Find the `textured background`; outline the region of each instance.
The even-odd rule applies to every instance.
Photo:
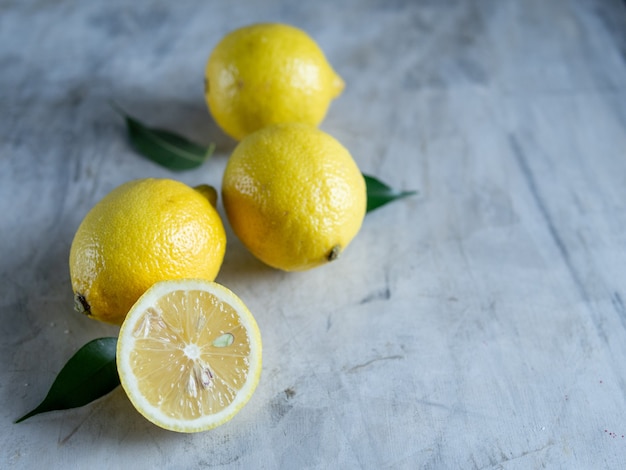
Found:
[[[1,1],[0,5],[0,398],[0,467],[95,468],[404,468],[443,469],[622,468],[626,461],[626,83],[626,5],[620,0],[292,1]],[[321,126],[350,149],[362,170],[400,189],[418,189],[420,194],[369,214],[360,234],[338,262],[308,273],[286,274],[266,268],[249,255],[230,232],[226,259],[218,280],[238,293],[255,313],[265,342],[262,380],[250,403],[229,423],[206,434],[182,435],[158,429],[135,412],[121,389],[84,408],[38,416],[17,426],[12,421],[39,403],[65,361],[89,339],[117,334],[117,330],[74,314],[67,262],[72,236],[85,213],[112,188],[134,177],[172,177],[192,184],[207,183],[219,186],[225,162],[236,143],[219,132],[205,108],[202,91],[204,64],[213,46],[230,29],[257,21],[282,21],[306,29],[319,43],[348,86]],[[217,153],[202,169],[172,174],[131,152],[120,116],[109,105],[113,101],[149,125],[165,127],[202,143],[217,142]]]

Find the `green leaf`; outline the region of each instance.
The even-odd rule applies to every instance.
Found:
[[[139,153],[151,160],[171,170],[187,170],[197,168],[208,159],[215,149],[215,144],[204,147],[170,131],[148,127],[115,106],[118,111],[122,114],[126,122],[129,137],[132,145]]]
[[[34,409],[14,422],[18,423],[40,413],[56,410],[63,410],[83,406],[105,395],[117,387],[120,383],[115,361],[117,338],[113,337],[106,337],[90,341],[75,353],[65,365],[57,376],[44,400]]]
[[[165,130],[149,128],[130,116],[114,105],[114,106],[125,118],[131,142],[135,149],[148,158],[172,170],[185,170],[199,167],[213,152],[216,145],[212,144],[207,148],[190,141],[172,132]],[[374,177],[364,174],[367,190],[367,212],[372,211],[395,200],[417,194],[417,191],[401,191],[395,190]]]
[[[370,212],[393,201],[413,195],[417,194],[417,191],[400,191],[393,189],[379,180],[371,176],[363,174],[366,183],[367,193],[367,212]]]

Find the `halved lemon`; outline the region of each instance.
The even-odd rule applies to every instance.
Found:
[[[165,429],[181,432],[197,432],[211,429],[230,420],[250,399],[259,381],[262,361],[262,346],[260,333],[255,319],[241,300],[227,288],[214,282],[199,280],[175,280],[159,282],[149,289],[130,310],[120,330],[117,348],[117,366],[122,386],[136,409],[151,422]]]

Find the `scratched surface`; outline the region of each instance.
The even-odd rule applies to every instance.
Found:
[[[25,1],[0,2],[0,349],[0,468],[162,468],[339,468],[440,469],[624,468],[626,461],[626,81],[626,5],[620,0],[509,0],[403,1],[363,0],[300,2],[277,0],[232,2],[202,1]],[[250,403],[228,424],[206,434],[182,435],[157,429],[135,412],[121,389],[84,408],[38,416],[17,426],[11,421],[38,404],[67,358],[89,339],[117,334],[117,330],[74,314],[67,262],[72,236],[84,214],[113,187],[135,177],[173,177],[191,184],[208,183],[219,187],[222,169],[235,144],[216,128],[202,102],[203,65],[211,49],[224,33],[242,24],[269,20],[295,24],[314,36],[348,85],[322,126],[350,149],[362,170],[400,189],[419,189],[419,195],[369,214],[357,239],[336,263],[307,273],[286,274],[266,268],[252,258],[230,232],[227,256],[218,280],[238,293],[255,313],[265,342],[262,380]],[[121,120],[109,103],[114,102],[149,124],[174,130],[202,143],[217,142],[217,154],[200,170],[172,174],[131,152]]]

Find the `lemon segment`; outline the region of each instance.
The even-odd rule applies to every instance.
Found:
[[[117,365],[121,383],[133,405],[148,420],[165,429],[181,432],[197,432],[211,429],[230,420],[250,399],[259,381],[262,361],[261,337],[256,321],[246,306],[234,293],[219,284],[203,280],[178,280],[157,283],[144,294],[129,312],[120,330],[117,351]]]

